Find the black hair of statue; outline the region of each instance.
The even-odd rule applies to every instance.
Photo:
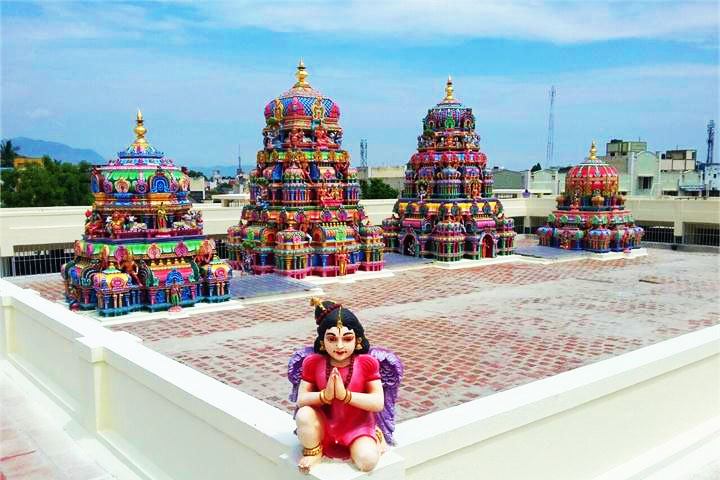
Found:
[[[323,317],[317,328],[317,337],[314,342],[314,352],[319,353],[328,354],[319,349],[321,340],[323,341],[326,331],[330,328],[336,327],[338,316],[342,310],[342,325],[355,333],[356,337],[362,337],[361,344],[362,348],[359,350],[355,350],[355,354],[368,354],[371,345],[365,335],[363,327],[358,318],[348,309],[342,307],[336,308]]]

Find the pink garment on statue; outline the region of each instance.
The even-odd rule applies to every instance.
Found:
[[[344,404],[341,400],[334,399],[331,404],[314,407],[323,426],[324,434],[322,443],[325,456],[336,458],[349,458],[349,448],[353,441],[362,436],[375,437],[376,422],[374,413]],[[353,374],[348,387],[352,393],[368,393],[368,382],[380,379],[378,361],[370,355],[363,354],[354,356]],[[304,359],[302,366],[302,379],[312,385],[311,391],[319,391],[325,388],[327,384],[326,366],[329,359],[328,355],[312,354]],[[349,370],[349,366],[338,369],[341,376],[346,382]]]

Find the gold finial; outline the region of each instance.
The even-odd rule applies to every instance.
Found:
[[[445,92],[446,94],[444,100],[443,98],[443,102],[451,102],[455,100],[453,95],[454,89],[452,80],[451,76],[448,76],[448,79],[446,83]]]
[[[589,160],[593,161],[597,160],[596,154],[597,150],[595,141],[593,140],[591,145],[590,152]]]
[[[136,135],[136,139],[133,145],[147,145],[147,142],[145,138],[145,135],[147,131],[143,124],[144,122],[141,110],[138,108],[136,120],[136,127],[133,129]]]
[[[296,75],[297,80],[298,80],[294,86],[295,88],[299,87],[303,87],[308,88],[311,86],[307,83],[305,79],[307,78],[308,74],[302,58],[301,58],[298,65]]]

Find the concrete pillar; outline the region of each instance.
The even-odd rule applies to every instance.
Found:
[[[11,296],[6,293],[0,298],[0,358],[5,358],[10,353],[14,351],[14,329],[14,313],[13,300]]]
[[[674,243],[680,244],[684,243],[684,224],[681,218],[675,217],[673,228],[674,230]]]
[[[108,427],[106,406],[107,398],[107,390],[105,378],[105,371],[106,365],[104,357],[104,349],[100,340],[95,338],[83,337],[77,339],[75,346],[78,356],[85,361],[83,371],[83,381],[84,391],[78,396],[83,399],[78,419],[86,430],[94,433]]]
[[[525,216],[523,222],[523,226],[524,226],[523,230],[525,234],[527,234],[531,233],[531,217],[529,216]]]

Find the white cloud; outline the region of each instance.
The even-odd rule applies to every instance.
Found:
[[[253,27],[271,31],[325,34],[335,37],[361,38],[366,35],[387,38],[391,41],[441,45],[451,39],[497,38],[544,41],[560,44],[568,44],[625,39],[668,39],[698,43],[717,49],[720,20],[716,1],[708,0],[685,2],[655,1],[547,1],[410,0],[382,1],[350,0],[264,1],[240,0],[235,2],[220,1],[200,2],[152,2],[130,5],[117,2],[93,2],[89,3],[51,2],[41,3],[42,15],[33,19],[23,18],[21,24],[13,16],[3,18],[4,39],[12,39],[15,35],[36,40],[124,38],[141,39],[143,34],[158,34],[173,42],[184,42],[204,29],[238,29]]]
[[[644,1],[640,2],[587,2],[493,1],[455,0],[360,1],[339,2],[326,1],[234,2],[211,2],[197,5],[210,22],[219,26],[240,28],[250,26],[282,32],[308,32],[358,36],[368,34],[388,36],[400,41],[407,40],[430,44],[448,37],[477,38],[502,38],[540,40],[563,44],[636,38],[668,39],[717,43],[718,27],[718,7],[715,1],[683,2]]]
[[[36,120],[49,118],[52,116],[52,112],[45,108],[39,107],[41,108],[36,108],[27,112],[26,115],[29,119]]]

